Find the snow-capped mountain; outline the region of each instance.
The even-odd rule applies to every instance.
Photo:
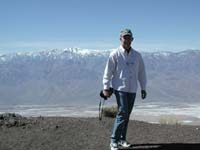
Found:
[[[0,103],[3,104],[96,104],[99,99],[98,95],[99,91],[102,87],[102,77],[105,65],[109,54],[112,50],[92,50],[76,48],[69,48],[61,50],[56,49],[47,51],[6,54],[0,54],[0,96],[1,94]],[[148,101],[161,101],[186,102],[197,101],[200,96],[198,89],[200,89],[200,67],[198,66],[200,58],[200,50],[188,50],[176,53],[170,52],[154,52],[150,53],[144,52],[142,53],[147,71],[148,83]]]

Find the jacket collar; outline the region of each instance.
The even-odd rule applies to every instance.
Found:
[[[122,52],[127,54],[126,50],[120,45],[119,50]],[[134,50],[131,46],[130,52],[128,53],[132,53]]]

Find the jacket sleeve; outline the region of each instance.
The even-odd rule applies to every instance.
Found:
[[[145,66],[141,55],[140,54],[139,64],[138,79],[140,84],[141,90],[146,90],[146,86],[147,82],[146,75]]]
[[[113,86],[111,84],[112,82],[112,78],[115,70],[116,64],[116,63],[114,59],[114,55],[110,55],[107,61],[106,66],[104,71],[103,80],[103,89],[106,90],[104,89],[108,89]]]

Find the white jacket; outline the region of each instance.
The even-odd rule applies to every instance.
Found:
[[[121,45],[118,49],[111,52],[108,60],[106,65],[103,77],[103,87],[104,89],[108,89],[112,86],[115,90],[132,93],[136,93],[137,89],[137,82],[139,81],[142,90],[146,90],[146,76],[144,63],[142,57],[140,53],[131,48],[130,52],[128,54],[125,50]]]

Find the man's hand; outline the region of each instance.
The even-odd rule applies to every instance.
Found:
[[[146,98],[147,94],[145,90],[141,90],[141,98],[144,99]]]
[[[108,90],[103,90],[103,95],[106,97],[110,97],[112,95],[112,91]]]

